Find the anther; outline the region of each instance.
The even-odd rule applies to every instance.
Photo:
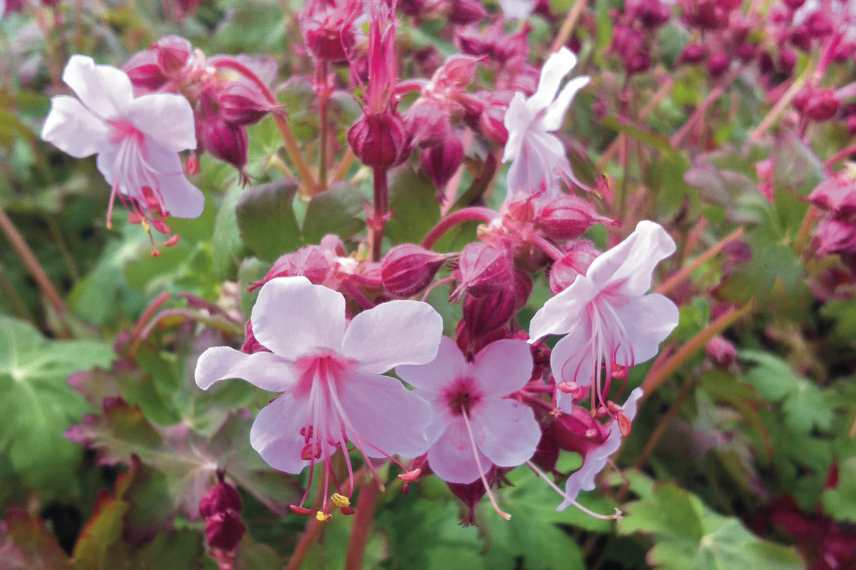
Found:
[[[349,498],[341,494],[337,493],[333,493],[330,498],[333,505],[338,508],[342,509],[350,507],[351,503]]]

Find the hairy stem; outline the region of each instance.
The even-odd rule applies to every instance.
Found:
[[[323,193],[327,188],[327,169],[328,123],[327,117],[328,113],[329,88],[328,81],[328,69],[326,60],[320,60],[317,65],[317,84],[316,92],[318,96],[319,110],[320,140],[318,172],[318,191]]]
[[[345,570],[360,570],[367,542],[371,534],[373,518],[380,492],[380,488],[374,479],[368,479],[363,485],[357,501],[356,510],[346,556]]]
[[[371,218],[369,221],[371,256],[372,261],[379,261],[381,257],[383,236],[386,223],[389,213],[389,198],[387,172],[385,168],[375,168],[373,171],[373,210]]]
[[[422,241],[422,246],[428,249],[432,248],[443,235],[454,227],[467,222],[474,221],[489,223],[499,216],[496,211],[483,207],[469,207],[456,211],[441,219]]]

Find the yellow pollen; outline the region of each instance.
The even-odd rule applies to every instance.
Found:
[[[327,521],[332,518],[332,515],[319,510],[320,511],[316,511],[316,513],[315,517],[317,521],[322,523]]]
[[[350,507],[351,503],[349,498],[345,496],[338,493],[333,493],[331,496],[331,501],[335,506],[339,508],[343,508]]]

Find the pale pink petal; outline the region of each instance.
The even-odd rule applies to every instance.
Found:
[[[126,110],[133,100],[133,91],[131,82],[126,73],[114,67],[103,65],[96,65],[93,59],[86,56],[74,55],[70,59],[63,72],[63,81],[75,92],[82,103],[97,116],[103,119],[115,119],[123,116]]]
[[[160,145],[174,152],[195,149],[197,145],[195,131],[193,110],[187,100],[183,96],[165,93],[157,93],[140,97],[131,102],[127,109],[126,114],[135,127],[156,141]]]
[[[529,330],[530,342],[536,341],[548,335],[557,334],[564,334],[571,330],[584,316],[586,307],[597,292],[586,279],[581,277],[574,280],[572,285],[548,300],[542,308],[538,310],[531,320]]]
[[[464,356],[458,347],[455,341],[447,337],[442,337],[436,357],[429,363],[422,365],[406,365],[397,367],[396,372],[404,381],[414,386],[418,392],[423,392],[429,394],[435,394],[439,392],[455,379],[464,375],[468,369],[468,365]]]
[[[481,350],[474,358],[471,369],[471,374],[477,382],[483,393],[488,396],[501,397],[506,396],[521,389],[531,378],[533,367],[533,361],[529,344],[523,340],[511,339],[501,339],[493,342]]]
[[[661,226],[654,222],[644,220],[639,222],[634,232],[619,244],[596,258],[588,269],[586,276],[598,289],[610,289],[614,294],[636,296],[642,295],[650,289],[654,270],[658,263],[672,254],[676,250],[675,242]]]
[[[589,83],[589,77],[585,76],[580,76],[572,79],[565,85],[557,98],[550,105],[542,120],[542,124],[547,131],[554,131],[561,128],[566,113],[575,95]]]
[[[660,343],[667,338],[678,324],[679,316],[679,311],[677,307],[671,300],[660,294],[651,294],[640,297],[630,298],[622,305],[613,305],[615,311],[626,334],[624,339],[629,341],[629,348],[626,342],[622,343],[615,356],[617,363],[626,366],[632,366],[646,361],[654,357],[658,352]]]
[[[582,387],[589,386],[592,381],[594,369],[593,362],[593,337],[590,323],[584,319],[577,322],[565,337],[556,344],[551,353],[551,367],[553,374],[557,381],[566,383],[575,382]]]
[[[75,98],[68,96],[58,96],[51,99],[51,110],[42,129],[41,138],[46,141],[51,143],[61,150],[76,158],[83,158],[99,152],[108,142],[109,129],[106,124],[87,109]]]
[[[538,112],[548,108],[556,97],[562,80],[573,68],[577,62],[576,56],[567,47],[562,47],[560,50],[550,55],[542,68],[536,93],[528,99],[527,104],[531,111]]]
[[[340,350],[345,328],[345,298],[338,292],[320,285],[314,285],[303,276],[276,278],[266,283],[261,289],[251,314],[251,320],[254,334],[261,344],[279,355],[289,359],[296,359],[318,349]]]
[[[504,125],[508,132],[508,139],[504,148],[503,162],[516,159],[520,152],[530,126],[535,118],[529,111],[523,94],[517,91],[512,98],[504,116]]]
[[[195,218],[202,214],[204,207],[204,196],[201,191],[189,182],[184,174],[180,158],[175,151],[161,145],[152,139],[146,139],[145,146],[146,164],[154,170],[153,177],[168,214],[175,217],[184,218]]]
[[[580,469],[572,474],[567,480],[565,488],[565,500],[557,507],[558,511],[564,510],[575,501],[580,491],[592,491],[595,487],[595,480],[597,476],[606,466],[610,456],[620,448],[622,439],[620,430],[616,421],[611,425],[609,435],[604,443],[587,454]],[[624,416],[631,421],[635,418],[638,401],[644,393],[640,388],[636,388],[631,393],[622,408]]]
[[[357,361],[359,369],[364,372],[379,374],[401,365],[425,364],[436,357],[442,334],[442,318],[431,305],[420,301],[401,300],[386,302],[359,314],[352,319],[345,332],[342,349],[344,355]]]
[[[291,363],[278,356],[268,352],[259,352],[252,354],[246,354],[229,347],[220,346],[207,349],[197,360],[194,377],[197,384],[201,389],[206,390],[218,382],[229,379],[242,379],[262,389],[275,392],[282,392],[287,391],[293,387],[297,380]]]
[[[494,464],[501,467],[515,467],[522,464],[531,458],[535,451],[541,436],[541,431],[532,409],[524,404],[510,399],[489,399],[479,404],[471,413],[471,422],[476,442],[481,452]]]
[[[344,412],[344,423],[349,439],[370,457],[383,458],[395,455],[412,458],[424,453],[430,444],[427,431],[432,418],[430,406],[414,392],[406,389],[398,380],[385,376],[366,374],[356,374],[343,379],[339,386],[339,402]]]
[[[252,446],[270,466],[278,470],[293,474],[299,474],[308,463],[301,458],[301,452],[305,446],[305,438],[299,431],[307,424],[307,402],[302,399],[297,399],[288,394],[277,398],[261,410],[252,425],[250,432],[250,441]]]
[[[509,19],[526,20],[531,14],[535,7],[535,0],[499,0],[500,5],[504,16]]]
[[[444,433],[428,451],[428,463],[435,475],[446,482],[464,484],[473,482],[480,477],[480,473],[463,419],[459,417],[454,423],[450,424]],[[492,465],[489,459],[482,453],[478,451],[481,464],[485,470],[489,470]]]

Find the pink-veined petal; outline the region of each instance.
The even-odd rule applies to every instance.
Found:
[[[563,47],[559,50],[550,55],[542,68],[536,93],[528,99],[527,104],[531,111],[536,113],[548,108],[556,97],[562,80],[575,66],[577,62],[576,56],[567,47]]]
[[[453,422],[449,424],[445,432],[428,451],[428,462],[434,474],[445,482],[464,484],[473,482],[481,476],[463,419],[460,417]],[[477,451],[482,467],[488,471],[492,465],[489,459],[481,452]]]
[[[508,132],[508,139],[505,146],[502,161],[505,162],[516,159],[520,152],[527,132],[535,117],[529,111],[526,105],[525,99],[522,93],[516,92],[512,98],[504,116],[504,125]]]
[[[307,404],[304,400],[295,398],[290,395],[284,395],[275,399],[261,410],[252,425],[250,432],[250,441],[252,446],[271,467],[292,474],[299,474],[308,463],[300,457],[305,444],[305,439],[299,432],[307,424]]]
[[[515,467],[522,464],[531,458],[535,451],[541,436],[541,431],[532,409],[524,404],[513,400],[503,399],[488,399],[473,410],[471,420],[474,436],[480,451],[496,465],[502,467]]]
[[[626,366],[632,366],[646,361],[654,357],[658,352],[660,343],[667,338],[678,324],[679,316],[679,311],[676,305],[668,298],[659,294],[650,294],[637,298],[628,298],[627,302],[619,306],[612,305],[629,339],[631,347],[622,346],[616,354],[616,361],[620,364]]]
[[[180,158],[175,151],[160,145],[156,140],[146,138],[145,149],[147,157],[147,163],[156,171],[153,175],[166,210],[172,216],[180,218],[195,218],[202,214],[204,207],[204,194],[185,177]]]
[[[338,292],[320,285],[313,285],[307,278],[302,277],[280,277],[267,282],[261,289],[251,314],[251,319],[254,335],[263,345],[279,355],[294,360],[305,355],[314,349],[323,348],[337,350],[341,349],[345,326],[345,298]]]
[[[206,390],[216,383],[229,379],[242,379],[264,390],[276,392],[285,392],[292,388],[297,380],[291,363],[272,353],[266,352],[259,352],[252,354],[246,354],[229,347],[220,346],[207,349],[198,359],[195,370],[195,381],[201,389]]]
[[[676,250],[675,242],[661,226],[654,222],[644,220],[639,222],[635,230],[624,241],[595,258],[588,270],[586,276],[598,289],[612,289],[614,294],[634,296],[642,295],[650,289],[654,270],[658,263],[672,254]]]
[[[51,109],[42,129],[41,138],[68,154],[76,158],[83,158],[99,152],[108,144],[109,128],[102,120],[93,114],[76,99],[69,96],[59,96],[51,98]]]
[[[589,386],[592,381],[594,371],[592,345],[593,341],[591,325],[585,320],[580,320],[572,328],[567,335],[556,344],[551,353],[551,369],[557,381],[568,383],[575,382],[582,387]]]
[[[549,335],[558,334],[564,334],[571,330],[583,317],[588,304],[597,292],[584,277],[580,276],[567,288],[548,300],[536,313],[531,320],[529,329],[530,343]]]
[[[126,111],[126,115],[136,128],[155,141],[161,146],[174,152],[195,149],[197,145],[196,139],[194,117],[191,106],[183,96],[169,93],[157,93],[142,96],[132,101]]]
[[[104,65],[96,65],[92,58],[80,55],[73,55],[66,66],[63,73],[63,80],[75,93],[83,104],[98,117],[107,120],[122,117],[133,99],[133,91],[131,82],[126,73],[115,67]]]
[[[410,459],[424,453],[430,444],[428,437],[428,429],[432,418],[429,405],[414,392],[408,390],[396,379],[385,376],[369,374],[355,374],[344,379],[339,385],[339,399],[347,418],[345,424],[349,439],[370,457],[382,458],[397,454]]]
[[[590,79],[586,76],[580,76],[572,79],[564,86],[556,99],[550,105],[542,120],[543,127],[548,131],[554,131],[561,128],[565,115],[576,94],[588,84]]]
[[[360,371],[379,375],[401,365],[425,364],[436,357],[442,334],[442,318],[431,305],[419,301],[402,300],[387,302],[365,311],[353,318],[347,328],[342,345],[342,351],[344,355],[357,361]]]
[[[418,392],[422,392],[433,395],[439,392],[455,379],[467,373],[468,365],[464,356],[453,339],[443,336],[436,357],[431,361],[423,365],[406,365],[397,367],[396,372],[404,381],[414,386]]]
[[[475,356],[471,369],[471,374],[477,382],[482,392],[488,396],[501,397],[506,396],[521,389],[531,378],[533,367],[533,361],[529,344],[523,340],[513,339],[501,339],[493,342],[484,348]]]

